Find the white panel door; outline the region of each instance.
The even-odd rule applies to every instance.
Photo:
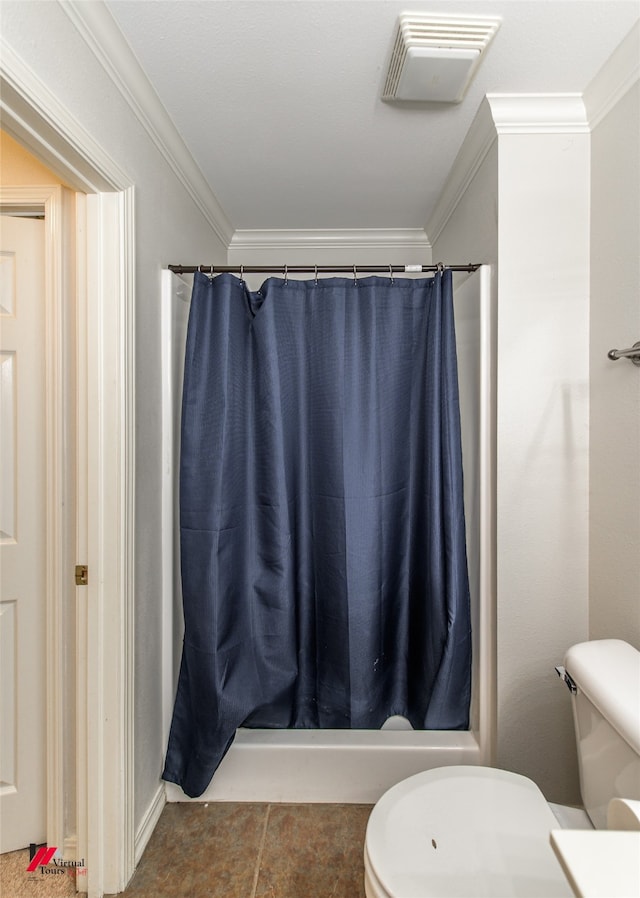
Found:
[[[44,374],[45,370],[44,277],[44,221],[0,215],[0,671],[0,852],[13,850],[46,840],[45,649],[45,515],[46,511]]]

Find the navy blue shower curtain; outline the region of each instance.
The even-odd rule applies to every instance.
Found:
[[[185,628],[183,656],[163,779],[178,783],[189,797],[202,794],[240,727],[313,728],[379,728],[390,715],[403,715],[418,729],[468,729],[471,658],[469,592],[466,562],[459,410],[451,271],[426,279],[338,278],[303,281],[270,278],[257,293],[233,275],[195,276],[187,340],[182,416],[181,477],[181,556]]]

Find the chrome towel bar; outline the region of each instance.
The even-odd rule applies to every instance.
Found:
[[[608,358],[615,361],[621,358],[627,358],[636,366],[640,367],[640,341],[634,344],[631,348],[621,350],[613,349],[608,352]]]

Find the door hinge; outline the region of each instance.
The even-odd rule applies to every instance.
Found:
[[[75,565],[75,582],[77,586],[84,586],[88,585],[88,565]]]

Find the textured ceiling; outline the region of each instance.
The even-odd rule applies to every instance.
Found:
[[[485,93],[582,92],[640,15],[640,0],[571,1],[507,0],[500,2],[397,2],[393,0],[223,0],[160,2],[118,0],[107,4],[235,229],[424,228],[466,133]],[[388,55],[399,12],[501,15],[501,26],[462,104],[393,105],[380,101]]]

